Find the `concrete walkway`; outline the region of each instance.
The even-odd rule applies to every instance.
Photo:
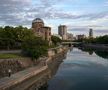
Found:
[[[21,50],[2,50],[1,49],[0,54],[12,53],[21,53]]]
[[[23,71],[19,72],[15,74],[11,75],[11,77],[7,77],[0,79],[0,90],[4,90],[10,87],[20,83],[29,78],[36,75],[41,72],[47,69],[49,67],[45,66],[41,67],[43,66],[35,66],[37,67],[32,67]]]

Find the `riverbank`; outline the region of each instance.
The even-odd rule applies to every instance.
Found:
[[[80,46],[88,49],[91,49],[101,51],[107,51],[108,53],[108,45],[102,44],[84,44]]]
[[[35,66],[39,65],[43,63],[50,57],[54,57],[56,54],[56,56],[60,54],[59,53],[63,52],[65,49],[65,47],[55,47],[57,48],[52,48],[48,50],[48,54],[46,58],[46,56],[42,57],[40,57],[40,58],[36,60],[32,60],[31,58],[27,57],[23,57],[19,56],[21,57],[17,57],[13,58],[15,57],[11,58],[4,58],[0,59],[0,78],[2,78],[8,76],[8,71],[10,68],[12,72],[10,73],[13,74],[23,70],[33,66]],[[7,55],[3,55],[5,56],[10,54],[6,54],[10,51],[6,52],[5,50],[5,53],[2,53]],[[10,55],[12,56],[11,53]]]
[[[34,81],[36,83],[37,81],[44,82],[43,80],[45,80],[42,78],[46,78],[45,84],[46,83],[48,79],[52,77],[52,70],[56,67],[52,67],[54,63],[54,62],[58,61],[59,63],[59,59],[61,62],[65,56],[67,52],[68,48],[64,47],[60,47],[60,48],[49,50],[48,55],[48,57],[41,60],[36,66],[34,64],[32,67],[25,69],[22,71],[12,75],[9,79],[9,77],[7,77],[0,79],[0,90],[18,90],[18,89],[16,89],[14,89],[18,87],[19,88],[20,85],[25,85],[25,88],[21,89],[20,88],[19,90],[24,90],[31,86],[31,83],[26,84],[28,83],[25,82],[30,81],[29,79],[31,79],[33,77],[37,77],[38,80],[32,81],[32,85]],[[37,84],[40,85],[39,87],[43,85],[43,83],[39,84],[41,83]],[[44,72],[46,74],[43,74],[43,70]],[[36,72],[39,71],[39,73]],[[14,87],[13,89],[11,88]],[[37,76],[38,74],[38,78]],[[39,79],[40,77],[40,81]],[[9,89],[10,88],[12,89]]]

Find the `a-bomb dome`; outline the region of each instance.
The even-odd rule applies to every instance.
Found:
[[[44,23],[42,19],[38,18],[37,18],[35,19],[34,19],[32,23],[37,23],[35,22],[40,23]]]

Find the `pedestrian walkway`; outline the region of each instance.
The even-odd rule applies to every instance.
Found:
[[[47,69],[47,66],[42,66],[44,67],[40,66],[35,66],[37,67],[32,67],[23,71],[17,73],[12,75],[9,77],[7,77],[0,79],[0,90],[5,90],[7,88],[15,85],[22,82],[27,79],[34,76],[43,71]]]
[[[0,54],[12,53],[21,53],[21,50],[2,50],[1,49]]]

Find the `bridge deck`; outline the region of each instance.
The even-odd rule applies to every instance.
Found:
[[[83,42],[81,42],[62,42],[62,44],[79,44]]]

